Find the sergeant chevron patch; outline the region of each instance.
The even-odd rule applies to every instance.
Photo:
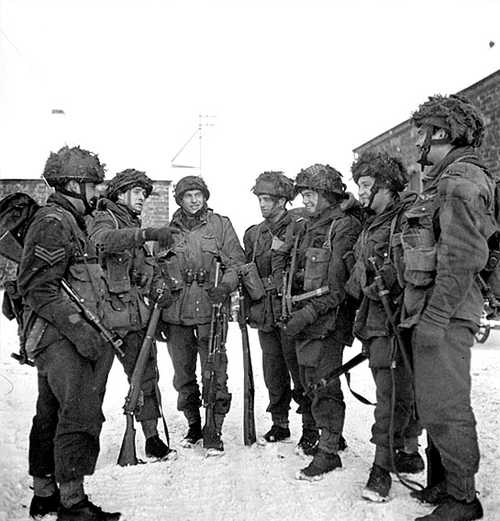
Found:
[[[51,266],[52,266],[65,259],[65,250],[63,247],[52,250],[49,250],[39,245],[35,245],[35,250],[34,252],[35,256],[39,258]]]

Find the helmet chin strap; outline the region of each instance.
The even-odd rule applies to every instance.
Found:
[[[449,144],[450,142],[448,137],[437,139],[432,139],[433,134],[437,131],[433,126],[427,126],[425,133],[424,141],[421,147],[420,146],[421,151],[420,156],[417,162],[421,167],[421,171],[424,171],[425,166],[430,166],[434,164],[428,160],[428,155],[432,146],[435,145],[440,145]]]
[[[373,210],[371,207],[373,203],[374,199],[380,188],[376,180],[370,189],[370,197],[367,204],[365,208],[369,212],[373,212]]]
[[[79,181],[79,192],[75,192],[68,190],[64,187],[58,189],[58,192],[64,195],[81,200],[84,205],[84,214],[87,215],[91,213],[96,207],[97,201],[97,197],[93,197],[89,200],[87,200],[85,186],[86,183],[83,181]]]

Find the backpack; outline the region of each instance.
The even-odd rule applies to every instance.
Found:
[[[0,255],[12,262],[18,264],[21,259],[25,236],[33,218],[40,206],[32,197],[25,193],[17,192],[4,197],[0,202]],[[5,291],[2,306],[2,313],[10,320],[16,318],[20,324],[22,313],[22,302],[17,290],[17,285],[15,280],[4,281]]]

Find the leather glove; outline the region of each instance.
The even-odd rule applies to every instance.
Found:
[[[283,327],[283,330],[287,336],[294,337],[300,333],[306,327],[314,322],[317,318],[317,314],[311,306],[307,305],[305,307],[299,310],[292,313],[290,318]]]
[[[143,237],[145,241],[157,241],[160,249],[166,249],[170,248],[173,244],[173,237],[170,228],[165,226],[160,228],[147,228],[143,229]]]
[[[216,286],[210,287],[208,290],[208,295],[210,300],[212,304],[222,304],[227,298],[231,292],[231,290],[228,284],[223,282]]]
[[[412,344],[416,347],[423,349],[436,349],[440,347],[444,339],[446,329],[445,325],[436,323],[436,322],[429,319],[424,313],[415,327],[412,336]]]
[[[354,196],[351,192],[346,192],[346,194],[347,198],[341,203],[341,208],[344,212],[351,209],[355,208],[359,208],[361,207],[360,203]]]
[[[165,287],[165,288],[161,296],[158,299],[158,292],[154,291],[151,296],[153,301],[157,303],[159,307],[163,309],[167,309],[176,299],[172,292],[169,288]]]

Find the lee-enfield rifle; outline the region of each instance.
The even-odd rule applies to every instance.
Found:
[[[144,373],[151,351],[157,326],[161,313],[161,309],[158,303],[162,296],[166,287],[164,282],[157,291],[157,297],[151,313],[146,331],[139,354],[136,361],[130,382],[128,393],[123,407],[126,420],[126,427],[117,463],[121,466],[136,465],[139,461],[136,454],[134,418],[134,413],[137,407],[141,392],[141,386]],[[170,445],[169,435],[165,420],[164,425],[167,445]]]
[[[255,392],[251,357],[246,317],[246,306],[242,278],[240,273],[238,290],[239,294],[239,300],[238,321],[241,332],[243,353],[244,386],[243,431],[244,444],[248,446],[256,442],[256,432],[254,414],[254,398]]]

